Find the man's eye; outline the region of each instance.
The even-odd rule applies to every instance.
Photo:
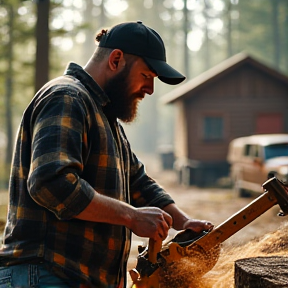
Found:
[[[144,76],[144,78],[150,78],[150,76],[146,74],[142,73],[142,76]]]

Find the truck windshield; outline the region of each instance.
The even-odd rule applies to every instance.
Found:
[[[279,143],[281,144],[276,144],[265,146],[264,150],[265,154],[265,160],[271,159],[272,158],[284,156],[288,156],[288,143]]]

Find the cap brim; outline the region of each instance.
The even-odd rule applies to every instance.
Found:
[[[157,74],[159,79],[163,82],[172,85],[176,85],[180,83],[186,79],[186,77],[177,71],[169,65],[164,61],[145,57],[143,57],[148,66]]]

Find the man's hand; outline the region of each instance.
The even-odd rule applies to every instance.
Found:
[[[190,229],[196,232],[207,231],[209,231],[213,229],[214,227],[214,225],[210,222],[206,220],[190,219],[184,223],[183,228],[184,230],[189,229]]]
[[[136,208],[132,219],[131,220],[131,224],[129,228],[131,229],[133,233],[140,237],[147,237],[151,238],[156,241],[160,240],[162,241],[166,238],[168,234],[168,230],[172,227],[172,218],[169,214],[162,210],[158,208],[154,207],[144,207],[142,208]]]
[[[206,220],[191,219],[191,218],[178,207],[174,204],[170,204],[163,208],[163,209],[172,216],[173,222],[173,228],[176,230],[181,230],[190,229],[196,232],[200,232],[205,230],[208,231],[212,229],[213,229],[214,225],[210,222]]]

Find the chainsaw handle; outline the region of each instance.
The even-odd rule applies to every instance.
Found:
[[[279,216],[283,216],[288,215],[288,188],[287,184],[284,183],[275,177],[268,179],[262,186],[263,188],[269,192],[274,194],[280,207],[283,212],[279,214]]]
[[[162,242],[161,240],[155,241],[155,240],[151,238],[149,239],[148,250],[148,260],[153,264],[157,263],[157,255],[161,250],[162,246]]]

